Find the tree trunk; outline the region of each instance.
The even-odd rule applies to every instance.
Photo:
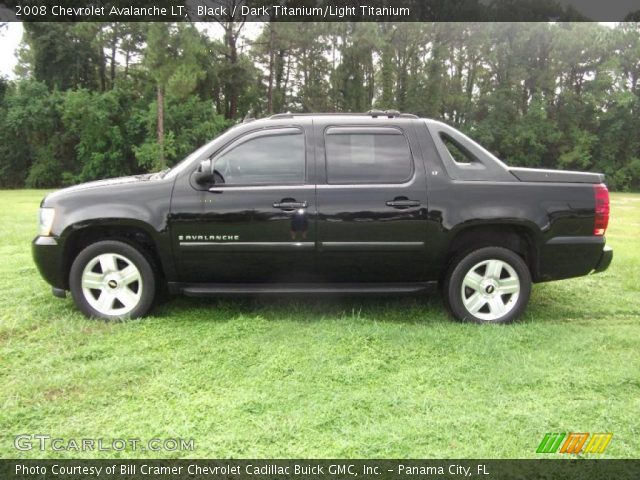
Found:
[[[110,78],[111,88],[115,87],[116,64],[117,40],[117,32],[114,26],[111,49],[110,58]]]
[[[373,105],[373,101],[375,94],[375,72],[373,62],[373,50],[369,55],[367,59],[367,64],[366,68],[367,70],[367,89],[368,87],[367,96],[366,109],[369,110]]]
[[[395,107],[394,92],[394,78],[393,51],[391,45],[387,41],[382,49],[381,58],[381,78],[382,94],[380,102],[380,106],[385,109],[391,109]]]
[[[235,74],[235,68],[234,68],[238,61],[237,42],[237,36],[233,30],[233,22],[225,28],[225,41],[229,50],[229,62],[232,67],[231,69]],[[234,79],[231,79],[231,81],[227,83],[228,103],[228,109],[226,117],[228,119],[235,119],[237,115],[238,99],[238,90]]]
[[[127,50],[125,58],[125,62],[124,77],[126,80],[128,77],[129,70],[130,56],[130,52]]]
[[[100,87],[101,92],[106,90],[106,62],[104,54],[101,47],[99,54],[98,67],[99,69]]]
[[[160,170],[166,169],[166,162],[164,152],[164,87],[158,83],[157,88],[157,139],[159,147],[159,164]]]
[[[275,75],[274,98],[274,103],[273,107],[275,112],[282,112],[284,104],[283,97],[283,86],[285,71],[285,50],[280,48],[275,56],[275,65],[274,69]]]
[[[269,38],[269,47],[268,51],[269,57],[269,73],[268,80],[267,103],[267,113],[272,115],[273,111],[273,94],[274,72],[275,55],[274,48],[274,25],[272,22],[269,26],[270,31]]]
[[[283,95],[282,99],[283,103],[283,107],[286,107],[288,102],[287,97],[288,85],[290,76],[291,66],[291,56],[290,54],[287,58],[287,60],[286,73],[283,88]]]

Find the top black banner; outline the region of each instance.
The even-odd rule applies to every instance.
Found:
[[[612,21],[640,21],[640,0],[389,0],[187,0],[165,1],[126,0],[122,1],[72,0],[25,0],[21,1],[0,1],[0,22],[98,22],[153,21],[174,22],[178,21],[207,22],[215,21],[264,22],[272,21],[287,22],[332,22],[343,21],[366,22],[444,22],[467,21],[479,22],[498,21]]]

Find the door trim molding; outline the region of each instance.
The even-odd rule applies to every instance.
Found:
[[[320,242],[319,244],[321,251],[413,251],[420,250],[425,248],[425,242],[416,241],[402,242],[359,242]]]
[[[190,250],[219,251],[259,251],[279,251],[288,250],[293,251],[308,250],[312,250],[316,247],[314,242],[179,242],[180,247]]]
[[[209,190],[210,192],[239,191],[268,190],[313,190],[316,188],[315,185],[306,185],[292,184],[290,185],[254,185],[236,186],[216,185],[212,186]]]

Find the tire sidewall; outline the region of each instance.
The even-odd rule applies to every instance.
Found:
[[[72,298],[79,309],[87,316],[91,318],[98,318],[111,321],[142,317],[148,312],[153,304],[156,290],[156,277],[149,261],[142,252],[135,247],[125,242],[113,240],[95,242],[82,250],[73,261],[69,276],[69,284]],[[86,300],[82,287],[82,274],[87,264],[97,256],[106,253],[112,253],[121,255],[131,261],[138,269],[141,275],[143,284],[143,291],[139,302],[133,310],[125,315],[104,315],[93,308]]]
[[[487,324],[503,324],[513,322],[523,311],[529,300],[532,285],[530,272],[524,260],[517,253],[502,247],[484,247],[461,256],[453,263],[446,280],[444,290],[446,302],[454,316],[460,321]],[[461,294],[462,283],[465,276],[472,267],[480,262],[491,259],[497,259],[508,263],[518,275],[520,283],[520,292],[515,305],[510,312],[496,320],[483,320],[470,313],[465,307],[462,301]]]

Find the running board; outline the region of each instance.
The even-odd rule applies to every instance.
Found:
[[[171,293],[179,294],[181,293],[187,296],[198,297],[231,295],[264,294],[284,295],[297,294],[412,294],[435,290],[438,282],[402,283],[300,283],[295,284],[277,283],[271,283],[251,284],[247,283],[209,284],[191,284],[170,282],[168,286]]]

